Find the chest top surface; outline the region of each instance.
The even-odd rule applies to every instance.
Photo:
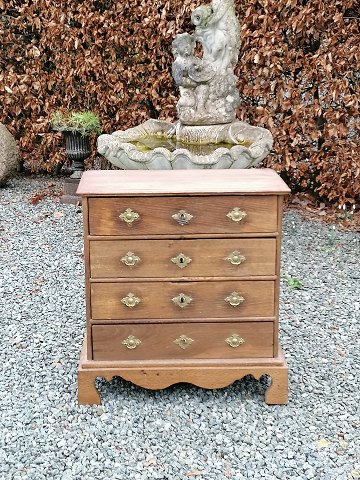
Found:
[[[272,195],[284,195],[290,193],[290,189],[275,171],[271,169],[244,169],[202,170],[115,170],[88,171],[84,172],[77,191],[77,195],[90,196],[126,196],[137,195],[141,196],[156,195],[214,195],[221,194]]]

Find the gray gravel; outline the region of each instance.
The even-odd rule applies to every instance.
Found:
[[[78,358],[85,327],[85,309],[82,246],[82,216],[79,208],[58,203],[57,199],[46,197],[36,205],[29,204],[29,197],[54,181],[59,188],[62,181],[38,177],[18,177],[0,192],[0,320],[1,324],[0,375],[0,479],[69,480],[136,479],[220,479],[344,480],[360,477],[359,443],[359,324],[360,310],[359,287],[359,234],[344,233],[320,223],[303,219],[298,212],[285,212],[282,275],[300,279],[305,287],[299,290],[289,288],[287,279],[282,282],[281,305],[281,339],[290,367],[290,401],[288,406],[268,406],[262,401],[267,380],[258,382],[248,377],[225,389],[208,391],[189,385],[175,385],[163,391],[146,391],[117,378],[110,383],[99,380],[103,406],[77,406],[76,374]]]

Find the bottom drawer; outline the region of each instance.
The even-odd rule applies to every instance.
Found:
[[[236,324],[232,323],[164,324],[108,325],[92,325],[93,360],[138,360],[181,359],[244,358],[267,357],[273,357],[273,322],[250,322]]]

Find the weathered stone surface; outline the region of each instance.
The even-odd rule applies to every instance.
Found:
[[[177,34],[172,44],[175,60],[172,67],[173,77],[180,90],[180,99],[177,106],[179,120],[185,125],[213,125],[233,122],[236,118],[235,113],[239,103],[239,94],[236,88],[237,78],[234,74],[234,69],[237,63],[240,45],[240,26],[235,13],[234,0],[212,0],[211,5],[201,5],[192,12],[192,22],[195,26],[195,33],[191,35],[187,33]],[[202,58],[194,57],[196,41],[202,45],[203,53]]]
[[[11,175],[17,171],[18,165],[18,150],[15,139],[4,125],[0,123],[0,186],[3,186]]]
[[[125,131],[117,131],[110,135],[101,135],[98,139],[98,150],[109,162],[122,169],[172,169],[247,168],[258,165],[271,150],[273,143],[271,131],[236,120],[236,110],[239,105],[239,94],[236,88],[237,78],[233,72],[237,63],[240,45],[240,26],[235,14],[234,0],[211,0],[211,4],[195,7],[191,18],[196,30],[193,34],[183,33],[176,35],[172,45],[175,60],[172,66],[173,77],[180,90],[180,97],[177,107],[179,121],[174,123],[158,120],[151,120]],[[202,58],[194,56],[196,41],[201,44],[203,52]]]
[[[266,129],[259,127],[254,127],[244,122],[237,121],[227,124],[204,126],[189,126],[183,125],[179,122],[175,124],[165,121],[149,120],[144,123],[128,130],[115,132],[111,135],[101,135],[98,139],[98,151],[117,167],[125,169],[179,169],[202,168],[248,168],[259,164],[271,150],[273,142],[272,134]],[[145,148],[153,138],[164,139],[164,145],[171,142],[173,148],[162,146],[155,148]],[[208,153],[205,148],[209,145],[213,145],[213,151]],[[177,145],[181,141],[181,146]],[[202,152],[200,147],[204,147]]]

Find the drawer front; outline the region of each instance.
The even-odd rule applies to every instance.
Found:
[[[169,240],[120,240],[90,241],[90,256],[91,276],[95,278],[138,277],[148,278],[175,277],[230,277],[275,275],[276,239],[270,238],[253,238],[255,239]]]
[[[89,198],[89,227],[90,235],[122,235],[126,236],[147,235],[218,234],[260,233],[265,232],[275,232],[277,228],[277,196],[217,196],[199,197],[189,197],[107,197]]]
[[[247,322],[238,324],[230,323],[175,324],[101,325],[93,325],[92,329],[93,349],[93,360],[101,360],[190,359],[273,357],[273,322]]]
[[[275,285],[274,281],[230,281],[208,282],[160,282],[108,283],[91,282],[91,315],[93,319],[111,320],[130,319],[154,319],[219,318],[274,317],[274,299]]]

